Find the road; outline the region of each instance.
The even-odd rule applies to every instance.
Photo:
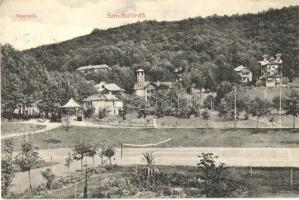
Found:
[[[126,166],[131,165],[143,164],[141,160],[142,158],[142,153],[147,152],[153,152],[157,155],[156,164],[161,165],[188,166],[196,166],[199,160],[198,156],[202,153],[213,153],[219,156],[219,161],[224,162],[226,166],[241,166],[246,167],[250,166],[257,167],[299,167],[299,148],[123,148],[123,157],[120,156],[120,149],[116,149],[116,154],[113,160],[113,163]],[[51,155],[53,162],[60,163],[53,166],[53,173],[60,176],[65,176],[69,174],[64,164],[66,158],[71,149],[67,148],[60,148],[58,149],[39,150],[40,156],[47,161],[50,161]],[[19,192],[25,190],[28,186],[28,174],[20,172],[16,174],[13,183],[12,191]],[[44,181],[40,173],[40,172],[45,170],[45,166],[44,168],[35,169],[31,170],[32,184],[37,185]],[[71,173],[80,168],[80,161],[74,161],[69,169]],[[95,165],[99,165],[101,162],[101,158],[97,155],[95,158]],[[84,161],[90,166],[92,166],[92,159],[90,158]]]

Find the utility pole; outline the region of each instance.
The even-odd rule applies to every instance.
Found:
[[[86,167],[85,179],[85,183],[84,190],[83,198],[86,199],[88,198],[87,191],[87,164],[83,166]]]
[[[290,183],[292,189],[293,186],[293,169],[291,167],[290,174]]]
[[[280,109],[279,114],[280,129],[281,131],[282,125],[282,116],[281,118],[282,112],[282,63],[280,66],[280,100],[279,111]]]
[[[52,164],[53,166],[52,161],[52,156],[51,154],[50,163],[50,168],[52,174]]]
[[[147,90],[145,88],[145,101],[147,104]]]
[[[123,146],[121,142],[121,159],[123,155]]]
[[[177,104],[178,108],[179,111],[180,108],[179,104],[180,102],[180,97],[178,93],[178,106]]]
[[[236,102],[236,86],[234,86],[234,130],[236,127],[236,113],[237,115],[236,111],[237,113]]]

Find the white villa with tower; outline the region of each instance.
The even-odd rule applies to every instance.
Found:
[[[272,57],[270,57],[270,58],[266,55],[263,56],[263,60],[259,62],[261,66],[261,75],[260,79],[264,80],[265,82],[266,87],[274,87],[281,83],[282,75],[282,66],[283,62],[281,58],[281,54],[279,52],[277,55],[276,53],[276,58]]]
[[[172,82],[160,82],[159,80],[156,82],[145,81],[145,73],[143,69],[138,69],[137,72],[137,81],[134,86],[135,94],[135,95],[143,97],[147,100],[147,97],[152,95],[155,94],[157,87],[162,86],[162,85],[167,87],[170,88],[172,87]]]

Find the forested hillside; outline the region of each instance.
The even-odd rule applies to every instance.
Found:
[[[200,87],[215,89],[219,83],[226,80],[232,81],[236,79],[233,68],[242,64],[247,66],[252,70],[254,79],[258,78],[260,71],[258,61],[262,59],[262,54],[274,55],[280,52],[284,61],[284,74],[291,79],[299,74],[299,6],[276,10],[272,9],[258,14],[251,14],[228,16],[213,16],[205,18],[200,17],[173,22],[165,22],[147,21],[105,30],[95,29],[88,35],[75,38],[71,40],[55,44],[47,45],[24,51],[23,53],[33,56],[49,70],[66,71],[73,71],[81,65],[107,64],[113,68],[111,74],[93,74],[85,78],[97,81],[104,80],[117,83],[129,91],[133,87],[135,70],[140,67],[144,68],[149,80],[156,81],[169,81],[174,77],[173,70],[179,66],[184,66],[187,72],[186,81],[187,86],[193,83]]]
[[[87,82],[84,77],[76,73],[52,71],[48,72],[44,65],[40,63],[34,58],[28,55],[24,55],[9,45],[2,45],[1,48],[1,111],[2,117],[11,118],[15,108],[20,107],[29,106],[33,103],[37,103],[41,111],[45,112],[46,114],[51,113],[55,113],[61,105],[65,104],[71,97],[81,102],[83,99],[96,92],[91,82]]]
[[[174,22],[163,22],[147,21],[106,30],[94,30],[91,34],[56,44],[47,45],[24,51],[18,51],[8,44],[1,46],[1,102],[2,114],[11,115],[14,109],[19,106],[25,106],[37,102],[42,111],[53,113],[62,104],[64,104],[71,96],[80,102],[84,98],[94,93],[93,83],[85,80],[115,82],[128,92],[132,92],[135,79],[135,70],[140,67],[145,69],[148,80],[172,81],[174,77],[174,69],[182,65],[185,69],[185,79],[184,84],[185,88],[193,84],[199,87],[204,87],[215,91],[223,83],[239,81],[233,70],[238,65],[247,65],[252,71],[255,79],[259,76],[260,70],[258,61],[262,59],[262,54],[274,55],[281,51],[284,62],[283,75],[292,78],[299,75],[299,6],[255,14],[248,14],[240,16],[222,17],[215,16],[204,18],[197,18]],[[113,69],[107,73],[93,73],[83,77],[73,71],[81,65],[107,64]]]

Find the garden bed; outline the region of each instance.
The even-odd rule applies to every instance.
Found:
[[[168,181],[168,184],[163,184],[159,187],[164,188],[158,191],[151,189],[140,189],[130,182],[136,173],[136,167],[124,167],[116,166],[108,170],[101,171],[100,174],[91,176],[88,180],[88,198],[159,198],[157,197],[179,198],[185,197],[190,198],[197,198],[206,196],[203,192],[201,183],[196,179],[200,171],[195,167],[158,166],[163,178]],[[299,197],[299,182],[298,178],[294,178],[292,188],[290,185],[290,168],[253,168],[252,175],[249,168],[225,168],[222,177],[227,187],[221,197]],[[76,186],[76,198],[82,197],[84,188],[84,178],[65,178],[68,180],[78,180],[79,183],[70,185],[57,190],[44,192],[42,194],[33,196],[33,198],[49,198],[58,199],[62,198],[66,199],[71,198],[75,198],[75,184]],[[293,177],[299,176],[299,168],[293,169]]]

